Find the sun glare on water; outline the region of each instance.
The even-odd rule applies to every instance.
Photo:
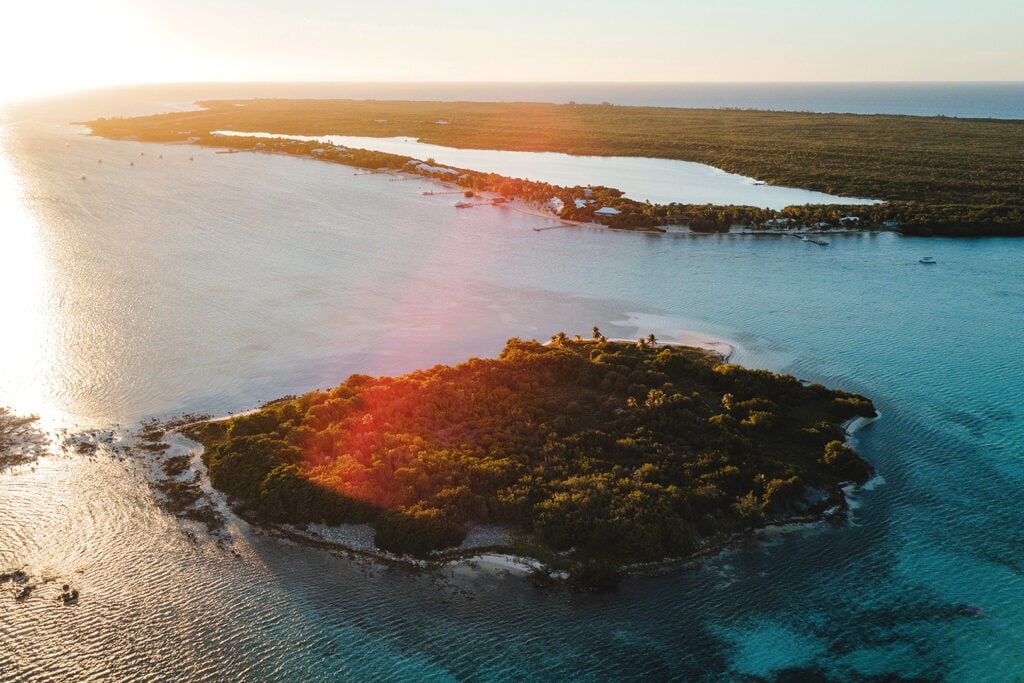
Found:
[[[24,202],[19,181],[5,148],[7,130],[0,127],[0,291],[2,295],[0,347],[0,405],[7,405],[20,414],[34,413],[56,420],[55,410],[47,403],[44,378],[48,349],[51,343],[44,307],[47,289],[47,275],[36,222]]]

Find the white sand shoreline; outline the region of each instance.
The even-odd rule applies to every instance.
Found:
[[[735,346],[730,343],[699,332],[684,330],[678,330],[673,335],[678,339],[674,341],[666,341],[657,337],[654,347],[663,346],[679,346],[702,349],[711,351],[719,355],[727,363],[735,352]],[[639,341],[624,338],[615,338],[608,341],[635,343]]]

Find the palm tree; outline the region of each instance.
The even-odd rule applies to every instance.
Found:
[[[652,347],[656,345],[657,344],[657,340],[654,334],[650,333],[647,338],[647,343]]]
[[[602,336],[603,336],[599,330],[598,326],[592,326],[592,340],[601,340]]]

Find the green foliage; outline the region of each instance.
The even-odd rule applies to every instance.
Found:
[[[298,459],[298,453],[294,448],[283,442],[263,436],[246,435],[229,439],[225,444],[205,454],[211,481],[217,488],[244,501],[254,501],[258,499],[261,485],[270,472],[283,462],[290,462]]]
[[[569,569],[570,583],[576,590],[605,590],[615,587],[621,579],[621,570],[618,564],[612,560],[607,558],[594,557],[573,562]]]
[[[853,449],[839,441],[835,440],[826,444],[822,457],[822,462],[834,471],[838,476],[858,483],[862,483],[868,480],[872,473],[871,467],[857,455]]]
[[[428,557],[434,551],[456,546],[464,540],[466,535],[464,527],[443,510],[434,508],[404,513],[383,514],[378,517],[375,526],[376,531],[374,541],[377,547],[393,553],[411,555],[415,557]]]
[[[680,222],[699,232],[725,231],[733,224],[765,228],[769,221],[790,218],[801,224],[840,227],[841,217],[857,216],[859,229],[898,222],[903,233],[919,235],[1024,234],[1024,206],[1019,169],[1024,165],[1024,121],[1015,121],[881,115],[873,116],[739,110],[503,103],[264,99],[255,101],[207,101],[201,110],[132,118],[109,118],[88,122],[96,135],[158,141],[192,141],[199,144],[302,155],[365,168],[406,168],[407,157],[363,150],[341,149],[319,143],[212,136],[214,130],[265,131],[295,135],[413,136],[427,143],[463,148],[561,152],[578,155],[655,157],[699,162],[773,184],[821,191],[836,195],[887,200],[878,206],[791,206],[780,212],[755,207],[669,204],[653,205],[627,200],[613,188],[565,188],[483,173],[469,173],[458,182],[469,191],[492,191],[504,196],[544,202],[557,195],[566,205],[562,218],[590,222],[600,206],[614,206],[622,213],[601,220],[616,228],[647,229]],[[587,197],[595,201],[578,209],[573,199]],[[439,127],[432,122],[444,118],[451,124]]]
[[[822,491],[835,496],[839,481],[865,479],[871,467],[836,439],[844,420],[875,412],[867,398],[814,385],[805,386],[792,377],[722,363],[715,354],[691,348],[608,341],[595,329],[589,339],[558,333],[548,345],[512,338],[496,360],[473,359],[457,366],[440,366],[394,378],[355,375],[334,389],[277,402],[219,427],[197,427],[192,433],[208,437],[207,461],[213,483],[267,521],[372,521],[379,548],[420,557],[461,542],[469,521],[501,524],[578,564],[584,574],[602,577],[606,566],[690,555],[700,540],[755,527],[769,520],[812,511]]]

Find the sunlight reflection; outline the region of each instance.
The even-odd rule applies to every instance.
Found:
[[[3,322],[0,337],[0,405],[8,405],[20,414],[36,413],[50,422],[58,418],[57,411],[47,400],[45,374],[48,361],[46,351],[51,343],[44,307],[47,296],[47,273],[35,220],[24,201],[21,183],[7,150],[9,129],[4,127],[0,129],[0,290],[3,294],[2,308]]]

